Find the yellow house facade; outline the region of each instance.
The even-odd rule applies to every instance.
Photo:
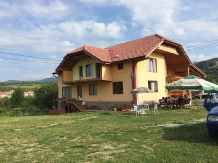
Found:
[[[165,87],[170,82],[188,75],[196,75],[203,78],[207,75],[193,63],[189,58],[181,45],[162,36],[156,34],[150,36],[109,47],[107,48],[102,48],[85,45],[67,54],[62,61],[53,74],[58,74],[58,97],[64,102],[64,98],[82,102],[87,107],[107,103],[107,107],[120,103],[130,104],[134,103],[140,103],[143,101],[157,101],[161,98],[167,96],[168,92]],[[136,94],[130,94],[131,90],[138,87],[148,87],[153,91],[152,93]],[[60,105],[59,109],[66,109],[67,105],[65,100],[64,108]]]

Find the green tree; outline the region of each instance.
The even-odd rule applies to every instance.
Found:
[[[10,99],[7,97],[0,99],[0,107],[2,108],[9,109],[10,107]]]
[[[12,108],[20,107],[24,99],[24,91],[20,88],[16,88],[13,93],[10,100],[10,105],[11,103]]]
[[[34,93],[35,95],[34,100],[34,104],[41,110],[45,110],[47,111],[48,109],[52,109],[53,104],[53,100],[57,98],[58,96],[58,87],[57,83],[44,83],[46,84],[42,84],[39,88],[35,88]]]

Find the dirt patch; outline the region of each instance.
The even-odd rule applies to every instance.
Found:
[[[99,116],[94,116],[90,117],[87,117],[79,119],[80,120],[87,120],[88,119],[97,118]]]

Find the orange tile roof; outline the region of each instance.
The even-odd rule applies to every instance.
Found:
[[[69,55],[74,55],[78,53],[79,52],[88,52],[88,54],[93,56],[95,58],[103,62],[107,62],[111,63],[111,58],[110,54],[109,49],[106,49],[93,46],[86,45],[81,47],[80,47],[76,49],[75,50],[68,53],[66,54]]]
[[[107,48],[109,49],[111,54],[111,58],[113,62],[118,61],[124,60],[132,58],[143,57],[145,57],[153,51],[158,45],[162,43],[163,39],[157,35],[154,35],[150,36],[127,42],[112,46]],[[116,57],[117,56],[119,57]]]
[[[149,54],[159,45],[164,41],[169,42],[178,46],[182,45],[162,36],[156,34],[150,36],[131,41],[123,43],[109,47],[105,48],[101,48],[93,46],[85,45],[74,50],[66,54],[69,55],[76,55],[81,52],[88,52],[88,54],[93,56],[95,58],[103,62],[108,62],[108,63],[125,60],[128,59],[140,57],[145,57]]]

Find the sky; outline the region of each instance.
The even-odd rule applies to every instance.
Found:
[[[133,1],[125,0],[33,0],[0,0],[0,82],[11,80],[18,80],[27,81],[38,80],[50,77],[64,57],[66,53],[84,45],[89,45],[103,48],[155,34],[161,35],[181,44],[192,61],[197,62],[218,57],[218,4],[216,0],[160,0],[156,1],[152,0],[135,0]]]

